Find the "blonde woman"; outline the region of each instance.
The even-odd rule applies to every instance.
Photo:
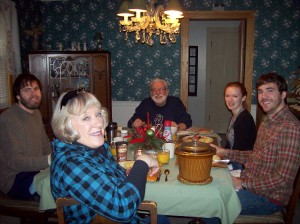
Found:
[[[51,166],[51,185],[52,193],[55,199],[59,197],[72,197],[80,203],[79,205],[70,206],[64,209],[67,223],[90,223],[97,213],[114,221],[125,223],[136,223],[138,218],[136,214],[137,208],[144,198],[147,174],[149,169],[151,176],[157,172],[159,168],[157,160],[147,155],[142,155],[137,158],[128,176],[126,176],[125,171],[114,159],[104,139],[104,130],[107,124],[106,111],[102,108],[100,103],[94,95],[87,92],[74,90],[61,95],[57,103],[52,120],[52,125],[53,131],[57,139],[53,141],[53,158]]]

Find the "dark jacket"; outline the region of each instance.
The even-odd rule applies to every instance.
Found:
[[[234,128],[234,143],[232,149],[245,150],[252,150],[256,139],[256,126],[254,122],[254,120],[251,114],[246,110],[244,110],[239,114],[234,123],[233,130]],[[227,140],[225,147],[226,148],[230,148],[229,142]]]
[[[184,105],[181,100],[177,97],[171,96],[167,96],[167,100],[165,105],[161,107],[157,106],[151,97],[144,99],[136,109],[135,112],[128,122],[128,127],[132,128],[132,123],[138,118],[145,122],[147,122],[147,112],[149,113],[150,121],[152,125],[155,125],[155,119],[159,116],[157,115],[162,115],[164,121],[165,120],[169,120],[173,121],[177,123],[184,123],[187,127],[188,128],[192,126],[192,120],[190,114],[187,113]]]

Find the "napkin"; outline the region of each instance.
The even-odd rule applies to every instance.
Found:
[[[230,172],[232,176],[236,177],[240,177],[241,173],[241,170],[239,169],[237,170],[231,170]]]

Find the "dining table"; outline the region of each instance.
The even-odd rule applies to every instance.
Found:
[[[204,184],[194,184],[184,183],[178,180],[179,171],[179,167],[176,161],[176,156],[170,160],[169,163],[163,166],[163,170],[167,169],[170,171],[167,182],[165,179],[165,175],[163,173],[159,181],[148,181],[146,184],[146,188],[144,200],[155,201],[157,204],[158,214],[170,216],[191,217],[203,217],[207,218],[216,217],[220,218],[222,224],[233,223],[238,216],[241,210],[241,205],[238,197],[233,185],[231,174],[228,168],[212,167],[210,173],[212,180],[210,183]],[[51,193],[50,182],[50,169],[48,168],[36,175],[34,179],[34,186],[37,192],[40,196],[40,210],[51,209],[55,209],[56,205]],[[133,155],[131,151],[129,155]]]
[[[147,182],[145,196],[144,200],[152,200],[156,202],[158,206],[158,214],[162,214],[170,216],[195,217],[204,217],[206,218],[217,217],[221,219],[222,224],[233,223],[238,216],[241,210],[241,205],[239,199],[233,186],[231,175],[228,168],[218,168],[212,167],[211,172],[212,182],[207,184],[193,184],[183,183],[178,180],[179,168],[176,164],[176,159],[170,159],[169,165],[164,165],[164,169],[168,169],[170,171],[167,182],[165,180],[165,176],[163,173],[159,182]]]

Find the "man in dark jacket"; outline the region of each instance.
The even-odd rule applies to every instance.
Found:
[[[149,114],[149,120],[151,123],[151,125],[156,125],[158,124],[163,125],[164,120],[172,120],[172,126],[177,126],[179,131],[184,130],[192,126],[192,120],[190,114],[187,113],[184,105],[178,97],[170,96],[169,95],[168,83],[164,80],[159,78],[154,78],[150,83],[150,92],[151,96],[143,100],[140,104],[136,109],[135,112],[128,122],[128,127],[132,127],[135,128],[143,126],[147,121],[147,114]]]

